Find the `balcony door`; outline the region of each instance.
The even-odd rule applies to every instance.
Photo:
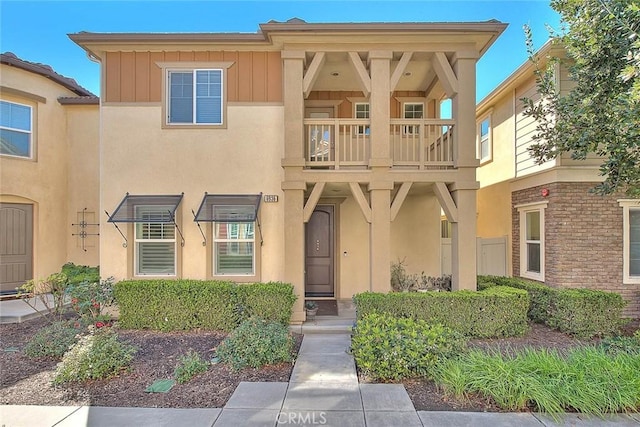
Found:
[[[335,297],[334,284],[334,255],[335,251],[334,236],[334,206],[328,205],[318,205],[314,211],[309,221],[306,225],[305,248],[305,297]]]

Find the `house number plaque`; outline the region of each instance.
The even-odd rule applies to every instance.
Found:
[[[264,195],[264,202],[267,203],[277,203],[278,201],[278,195]]]

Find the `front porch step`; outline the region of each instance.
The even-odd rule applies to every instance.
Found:
[[[293,332],[304,334],[351,334],[355,319],[356,318],[346,318],[335,316],[316,316],[315,319],[305,321],[302,325],[291,325],[290,328]]]

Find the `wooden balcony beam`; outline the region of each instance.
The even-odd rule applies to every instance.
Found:
[[[312,191],[303,209],[303,219],[304,223],[308,223],[319,200],[321,196],[325,186],[325,182],[317,182],[314,186]]]
[[[449,222],[456,223],[458,222],[458,210],[456,205],[446,185],[442,182],[437,182],[433,184],[433,189],[441,206],[445,213]]]
[[[405,71],[408,64],[412,58],[413,52],[404,52],[393,73],[390,79],[390,91],[392,95],[400,79]]]
[[[459,87],[458,80],[446,56],[443,52],[436,52],[434,55],[433,67],[449,98],[453,97],[458,93]]]
[[[412,182],[403,182],[400,188],[395,196],[391,205],[390,220],[394,221],[412,185]]]
[[[354,198],[357,202],[367,222],[370,223],[372,222],[372,216],[371,209],[358,182],[349,182],[349,186],[352,194]]]
[[[349,57],[358,77],[361,88],[364,93],[365,98],[369,98],[371,91],[371,79],[367,70],[359,56],[357,52],[349,52]]]
[[[303,79],[303,88],[304,98],[307,99],[319,75],[319,71],[322,67],[326,61],[326,57],[325,52],[318,52],[314,55],[313,59],[306,72]]]

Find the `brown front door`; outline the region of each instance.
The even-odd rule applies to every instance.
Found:
[[[0,203],[0,292],[14,291],[26,281],[33,279],[33,206],[28,204],[20,204]]]
[[[334,297],[334,207],[327,205],[318,205],[314,211],[309,221],[306,225],[305,260],[305,295],[308,297]]]

